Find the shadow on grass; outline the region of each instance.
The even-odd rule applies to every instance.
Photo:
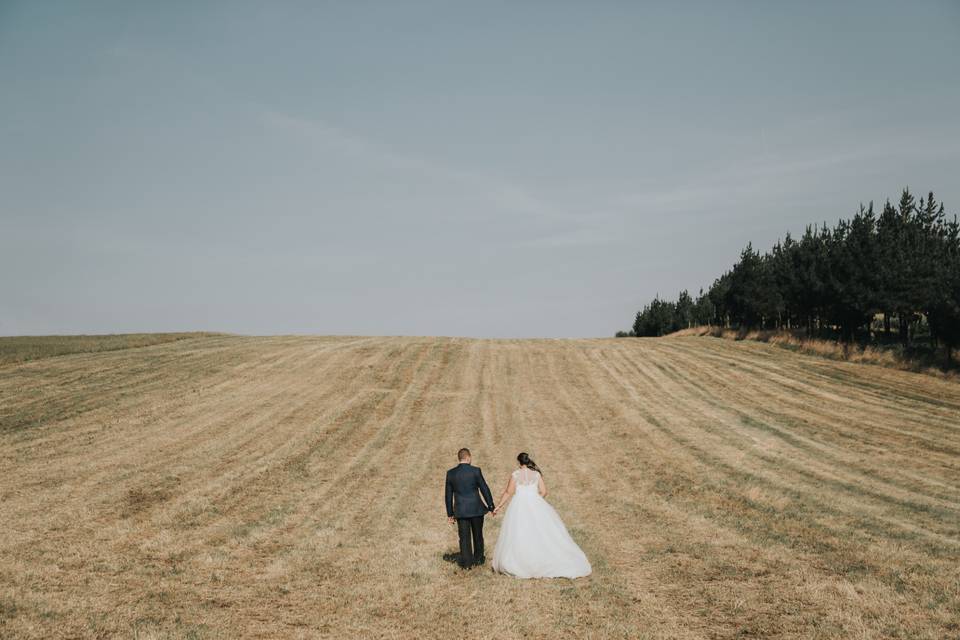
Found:
[[[466,567],[463,567],[460,562],[461,557],[459,552],[446,552],[448,553],[443,553],[441,557],[443,561],[453,564],[465,571],[481,567],[486,566],[486,562],[485,558],[480,564],[476,563]]]

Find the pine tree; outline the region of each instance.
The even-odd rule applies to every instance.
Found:
[[[906,347],[910,346],[911,338],[910,326],[916,322],[917,299],[912,284],[916,269],[918,240],[915,199],[906,187],[902,193],[900,202],[898,206],[899,230],[897,253],[897,264],[898,272],[894,281],[895,286],[892,292],[899,325],[900,342]]]
[[[880,309],[884,318],[884,335],[889,341],[891,334],[891,319],[905,304],[904,284],[905,260],[903,256],[904,246],[903,236],[905,228],[901,217],[888,199],[877,221],[877,232],[879,259],[877,271],[879,283],[878,297],[880,302]]]
[[[825,277],[830,318],[840,329],[842,341],[849,343],[853,341],[856,332],[871,319],[878,309],[878,299],[879,277],[876,270],[879,253],[875,232],[876,220],[871,202],[869,209],[862,207],[850,221],[841,220],[833,231],[829,244],[828,259],[829,269]]]
[[[704,293],[703,289],[701,288],[694,307],[694,323],[698,326],[705,326],[715,323],[715,310],[709,295]]]
[[[931,193],[919,201],[905,188],[896,207],[888,199],[878,216],[872,202],[848,219],[840,219],[835,226],[808,226],[799,241],[788,234],[766,254],[761,254],[748,244],[733,267],[716,279],[705,293],[702,288],[695,302],[686,290],[680,293],[676,303],[657,297],[635,316],[634,330],[635,335],[660,336],[689,326],[708,324],[745,329],[774,327],[791,329],[805,325],[809,335],[815,331],[836,332],[846,345],[858,338],[874,339],[871,329],[873,317],[882,312],[885,338],[892,337],[892,319],[897,319],[899,338],[908,347],[919,328],[929,327],[932,345],[944,347],[949,361],[960,342],[960,226],[956,218],[947,222],[944,205]]]
[[[674,324],[678,330],[692,327],[694,323],[694,303],[687,290],[683,290],[679,295],[678,299],[675,306],[675,315]]]
[[[731,321],[731,312],[728,305],[729,293],[732,279],[731,272],[727,272],[715,280],[708,292],[708,297],[714,309],[715,326],[726,328],[730,327]]]

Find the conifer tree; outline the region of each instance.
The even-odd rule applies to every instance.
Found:
[[[788,234],[763,255],[748,244],[730,270],[718,277],[705,293],[702,288],[695,302],[685,289],[674,302],[657,297],[635,316],[634,335],[658,336],[695,325],[711,324],[742,329],[778,327],[792,329],[805,327],[809,335],[815,332],[836,336],[847,345],[856,340],[875,340],[871,323],[878,313],[883,315],[883,338],[892,339],[894,319],[902,345],[922,347],[928,327],[931,345],[943,347],[949,361],[960,344],[960,226],[956,217],[947,221],[944,204],[936,200],[932,192],[918,202],[907,188],[895,207],[888,199],[877,216],[872,202],[848,219],[840,219],[835,226],[808,226],[798,241]]]
[[[687,290],[683,290],[679,295],[678,299],[675,306],[675,318],[674,323],[678,329],[686,329],[692,327],[694,322],[694,303]]]

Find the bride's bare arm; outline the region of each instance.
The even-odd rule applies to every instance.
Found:
[[[538,480],[538,488],[539,494],[543,497],[547,496],[547,491],[542,475],[539,475]]]
[[[506,500],[514,494],[516,488],[515,485],[515,481],[512,473],[509,478],[508,483],[501,496],[497,502],[497,506],[493,513],[497,513],[505,507]]]

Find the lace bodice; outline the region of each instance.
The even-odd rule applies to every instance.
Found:
[[[540,474],[526,467],[521,467],[513,472],[514,481],[518,488],[536,487],[538,486]]]

